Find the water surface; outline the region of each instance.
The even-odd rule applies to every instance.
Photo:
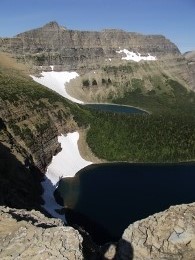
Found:
[[[99,242],[103,242],[113,240],[120,238],[125,228],[131,223],[137,220],[142,219],[152,214],[166,209],[172,205],[188,203],[195,201],[195,163],[171,164],[140,164],[119,163],[91,165],[78,172],[74,178],[66,178],[61,181],[59,186],[59,190],[64,200],[65,206],[73,212],[78,214],[68,214],[69,222],[76,223],[82,226],[92,235],[93,239]]]
[[[129,106],[114,104],[105,104],[102,103],[98,104],[88,104],[84,106],[91,108],[95,110],[106,112],[118,113],[133,114],[147,114],[149,113],[139,108]]]

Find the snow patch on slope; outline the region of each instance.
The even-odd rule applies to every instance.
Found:
[[[66,177],[74,177],[77,172],[88,165],[92,164],[92,162],[84,160],[80,155],[77,143],[79,138],[79,132],[75,132],[73,133],[68,133],[66,136],[62,135],[58,137],[58,141],[61,145],[62,150],[58,154],[53,157],[50,165],[48,166],[45,179],[42,183],[42,186],[44,191],[42,197],[45,203],[43,204],[44,209],[54,217],[59,218],[66,222],[65,216],[58,213],[55,211],[62,209],[56,202],[53,194],[58,185],[60,179]]]
[[[68,72],[64,71],[60,72],[53,71],[53,66],[51,66],[52,71],[48,72],[43,72],[41,73],[41,77],[31,76],[33,79],[35,81],[53,90],[62,96],[74,102],[82,104],[84,103],[82,101],[72,97],[66,91],[65,85],[67,82],[68,84],[70,80],[75,78],[79,76],[80,75],[76,72]]]
[[[147,55],[149,56],[141,56],[141,54],[139,53],[135,53],[130,51],[126,49],[122,49],[124,50],[115,51],[120,54],[121,53],[125,54],[126,56],[127,57],[122,57],[123,60],[132,60],[138,62],[142,60],[157,60],[157,58],[156,57],[149,54]]]

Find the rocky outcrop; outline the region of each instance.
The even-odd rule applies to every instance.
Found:
[[[188,63],[188,66],[190,70],[191,77],[193,80],[193,88],[195,91],[195,51],[191,51],[186,53],[185,52],[184,56]]]
[[[33,259],[91,259],[95,260],[104,259],[129,260],[182,260],[194,260],[195,252],[195,222],[194,218],[195,210],[195,203],[191,204],[174,206],[163,212],[151,216],[143,220],[131,224],[125,231],[120,241],[114,244],[107,244],[100,247],[95,246],[88,235],[82,230],[82,237],[78,231],[71,227],[66,227],[60,220],[46,217],[38,211],[33,210],[31,211],[21,210],[0,206],[0,259],[29,259],[33,256]]]
[[[189,260],[193,260],[195,256],[195,203],[191,203],[193,204],[173,206],[167,210],[153,215],[145,219],[136,222],[130,225],[124,232],[121,240],[119,241],[117,259],[121,259],[148,260],[156,259],[171,260],[178,260],[182,259]]]
[[[2,260],[9,259],[65,259],[74,260],[84,259],[82,248],[83,239],[77,231],[71,227],[67,227],[59,220],[48,218],[39,212],[34,210],[30,211],[13,209],[5,207],[0,207],[0,257]]]
[[[184,56],[187,60],[191,62],[195,62],[195,51],[190,51],[185,53],[184,52]]]
[[[51,22],[42,27],[22,33],[13,38],[0,38],[0,50],[7,51],[16,54],[18,58],[26,59],[24,61],[32,61],[34,65],[43,66],[56,65],[55,70],[61,69],[70,70],[96,68],[102,65],[102,63],[107,63],[106,59],[115,59],[115,61],[121,61],[121,54],[116,52],[119,48],[141,53],[142,55],[146,55],[150,54],[159,57],[173,55],[181,55],[176,45],[171,42],[162,35],[144,35],[136,33],[126,32],[122,30],[104,30],[99,32],[93,31],[87,31],[69,30],[59,25],[55,22]]]

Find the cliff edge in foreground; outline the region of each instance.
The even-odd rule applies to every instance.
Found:
[[[81,259],[94,260],[104,259],[123,260],[194,260],[195,252],[195,203],[172,206],[168,210],[152,215],[145,219],[136,222],[130,225],[125,231],[120,241],[116,244],[108,244],[98,248],[89,244],[89,239],[87,249],[86,242],[85,237],[80,236],[79,232],[71,227],[64,226],[61,220],[49,218],[37,211],[33,210],[31,211],[14,209],[6,207],[0,206],[0,259],[60,259],[77,260]],[[86,255],[86,251],[90,249],[91,252]]]
[[[167,260],[178,260],[182,259],[187,260],[191,260],[195,259],[195,203],[190,204],[186,204],[171,207],[167,210],[153,215],[145,219],[136,222],[132,224],[127,228],[123,234],[122,238],[119,242],[118,249],[118,259],[129,260],[129,259],[140,260],[153,260],[151,259],[160,260],[160,259]],[[132,258],[129,257],[132,253]]]
[[[6,207],[0,207],[0,259],[62,259],[83,259],[82,248],[82,242],[83,240],[81,236],[77,231],[70,227],[65,227],[61,221],[56,219],[51,218],[49,219],[39,212],[34,210],[30,211],[13,209]]]

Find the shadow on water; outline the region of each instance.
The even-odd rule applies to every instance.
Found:
[[[116,241],[121,237],[123,232],[128,225],[133,222],[146,217],[150,215],[164,210],[173,205],[185,203],[189,203],[195,201],[195,192],[194,188],[195,178],[195,163],[165,164],[140,164],[114,163],[112,164],[91,165],[78,172],[76,176],[72,179],[70,184],[66,178],[61,181],[59,185],[59,192],[64,199],[67,222],[72,224],[70,225],[78,224],[90,233],[95,242],[99,244],[112,241]],[[74,198],[74,203],[68,199],[75,190],[77,190],[76,195]],[[74,185],[74,189],[71,191],[71,185]]]

